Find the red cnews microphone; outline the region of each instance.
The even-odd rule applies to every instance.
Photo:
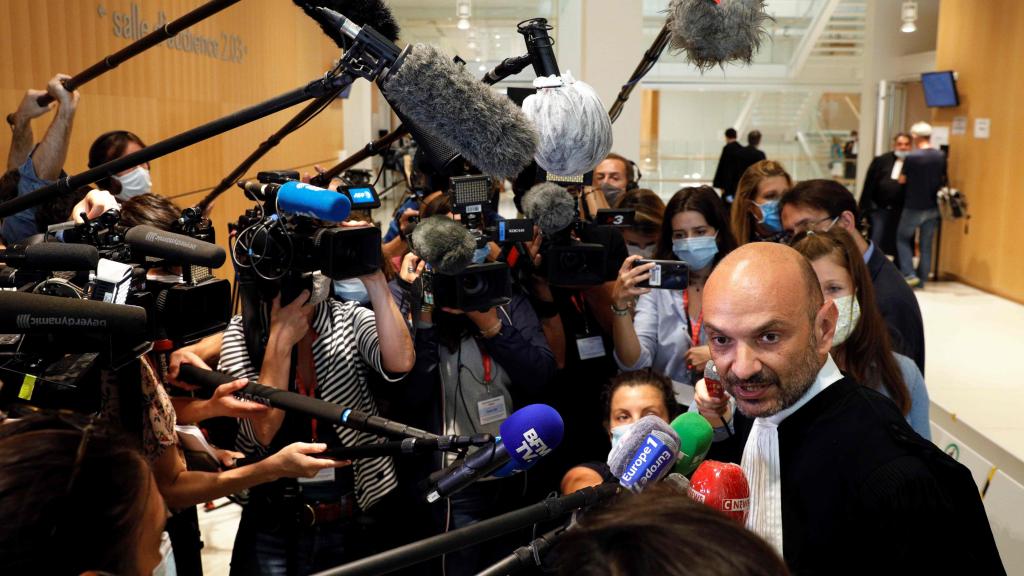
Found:
[[[708,460],[703,462],[694,472],[691,478],[688,493],[691,499],[709,506],[745,525],[750,498],[750,494],[748,482],[742,469],[739,465]]]

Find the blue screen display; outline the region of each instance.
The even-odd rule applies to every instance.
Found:
[[[922,84],[927,106],[932,107],[955,107],[959,105],[959,101],[953,72],[950,71],[922,73]]]
[[[374,194],[370,188],[349,188],[348,191],[354,205],[372,204],[375,203]]]

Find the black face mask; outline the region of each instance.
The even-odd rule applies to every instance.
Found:
[[[607,200],[609,205],[613,205],[615,201],[625,190],[606,183],[601,183],[600,188]]]

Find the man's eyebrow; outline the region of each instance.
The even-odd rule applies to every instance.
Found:
[[[751,332],[754,333],[761,333],[783,329],[789,327],[789,323],[782,319],[772,319],[754,328]],[[708,321],[705,321],[705,326],[706,330],[719,333],[723,333],[726,331],[721,328]]]

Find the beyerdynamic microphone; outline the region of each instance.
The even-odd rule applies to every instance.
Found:
[[[316,218],[332,222],[341,222],[348,218],[351,210],[351,201],[344,194],[296,181],[289,181],[283,184],[264,184],[257,181],[248,181],[241,185],[248,197],[258,201],[269,201],[275,208],[278,213]]]
[[[437,272],[444,274],[457,274],[471,264],[477,243],[472,235],[466,228],[450,218],[442,215],[435,215],[419,222],[411,236],[411,250]]]
[[[671,424],[672,429],[676,431],[680,440],[680,447],[679,458],[673,471],[688,477],[705,458],[712,443],[713,435],[713,428],[703,416],[696,412],[686,412],[675,418]]]
[[[532,85],[538,90],[523,101],[522,111],[535,125],[541,138],[534,158],[539,166],[549,173],[559,175],[574,175],[589,172],[606,157],[612,148],[613,134],[611,121],[597,93],[586,83],[575,80],[569,72],[560,75],[552,48],[553,42],[548,33],[550,27],[542,17],[519,22],[518,31],[524,36],[537,76]]]
[[[551,236],[567,228],[576,220],[577,214],[576,200],[565,188],[550,182],[545,182],[533,186],[523,197],[521,202],[524,215],[535,222],[545,236]]]
[[[460,64],[435,47],[423,44],[414,44],[401,51],[391,42],[368,27],[360,27],[343,15],[326,8],[318,7],[313,10],[313,16],[323,27],[334,26],[355,42],[364,46],[387,64],[388,70],[376,79],[382,93],[393,108],[427,133],[455,150],[484,173],[499,177],[515,177],[529,162],[537,148],[538,136],[532,124],[510,100],[496,94],[486,85],[474,77]]]
[[[148,329],[146,311],[142,307],[21,292],[4,292],[0,300],[0,333],[12,334],[27,333],[121,334],[142,335]]]
[[[0,251],[0,261],[13,268],[21,270],[46,271],[68,271],[95,270],[99,259],[98,251],[94,246],[83,244],[66,244],[55,242],[45,242],[21,248],[17,246]]]
[[[613,448],[609,454],[607,462],[613,476],[619,479],[622,486],[634,492],[640,493],[650,484],[659,481],[670,472],[679,452],[680,441],[675,431],[658,416],[648,415],[635,422],[630,430]]]
[[[538,460],[559,446],[563,438],[564,426],[561,416],[552,407],[542,404],[533,404],[520,409],[509,416],[500,426],[501,441],[480,449],[467,456],[465,460],[441,477],[426,498],[430,503],[460,491],[477,480],[492,474],[511,462],[516,470],[530,469]]]
[[[709,460],[702,463],[693,474],[690,483],[689,496],[694,500],[716,509],[737,521],[741,524],[745,524],[750,502],[750,493],[748,481],[741,467],[735,464]]]
[[[772,18],[766,13],[764,0],[671,0],[666,25],[670,33],[670,51],[675,54],[685,53],[687,61],[703,71],[736,60],[750,65],[754,53],[758,50],[763,39],[767,38],[765,23]]]
[[[224,264],[226,257],[226,251],[221,247],[212,243],[195,239],[189,236],[169,232],[147,225],[140,225],[130,228],[125,236],[125,240],[131,249],[133,257],[142,256],[150,256],[180,264],[202,266],[212,268],[218,268]]]

